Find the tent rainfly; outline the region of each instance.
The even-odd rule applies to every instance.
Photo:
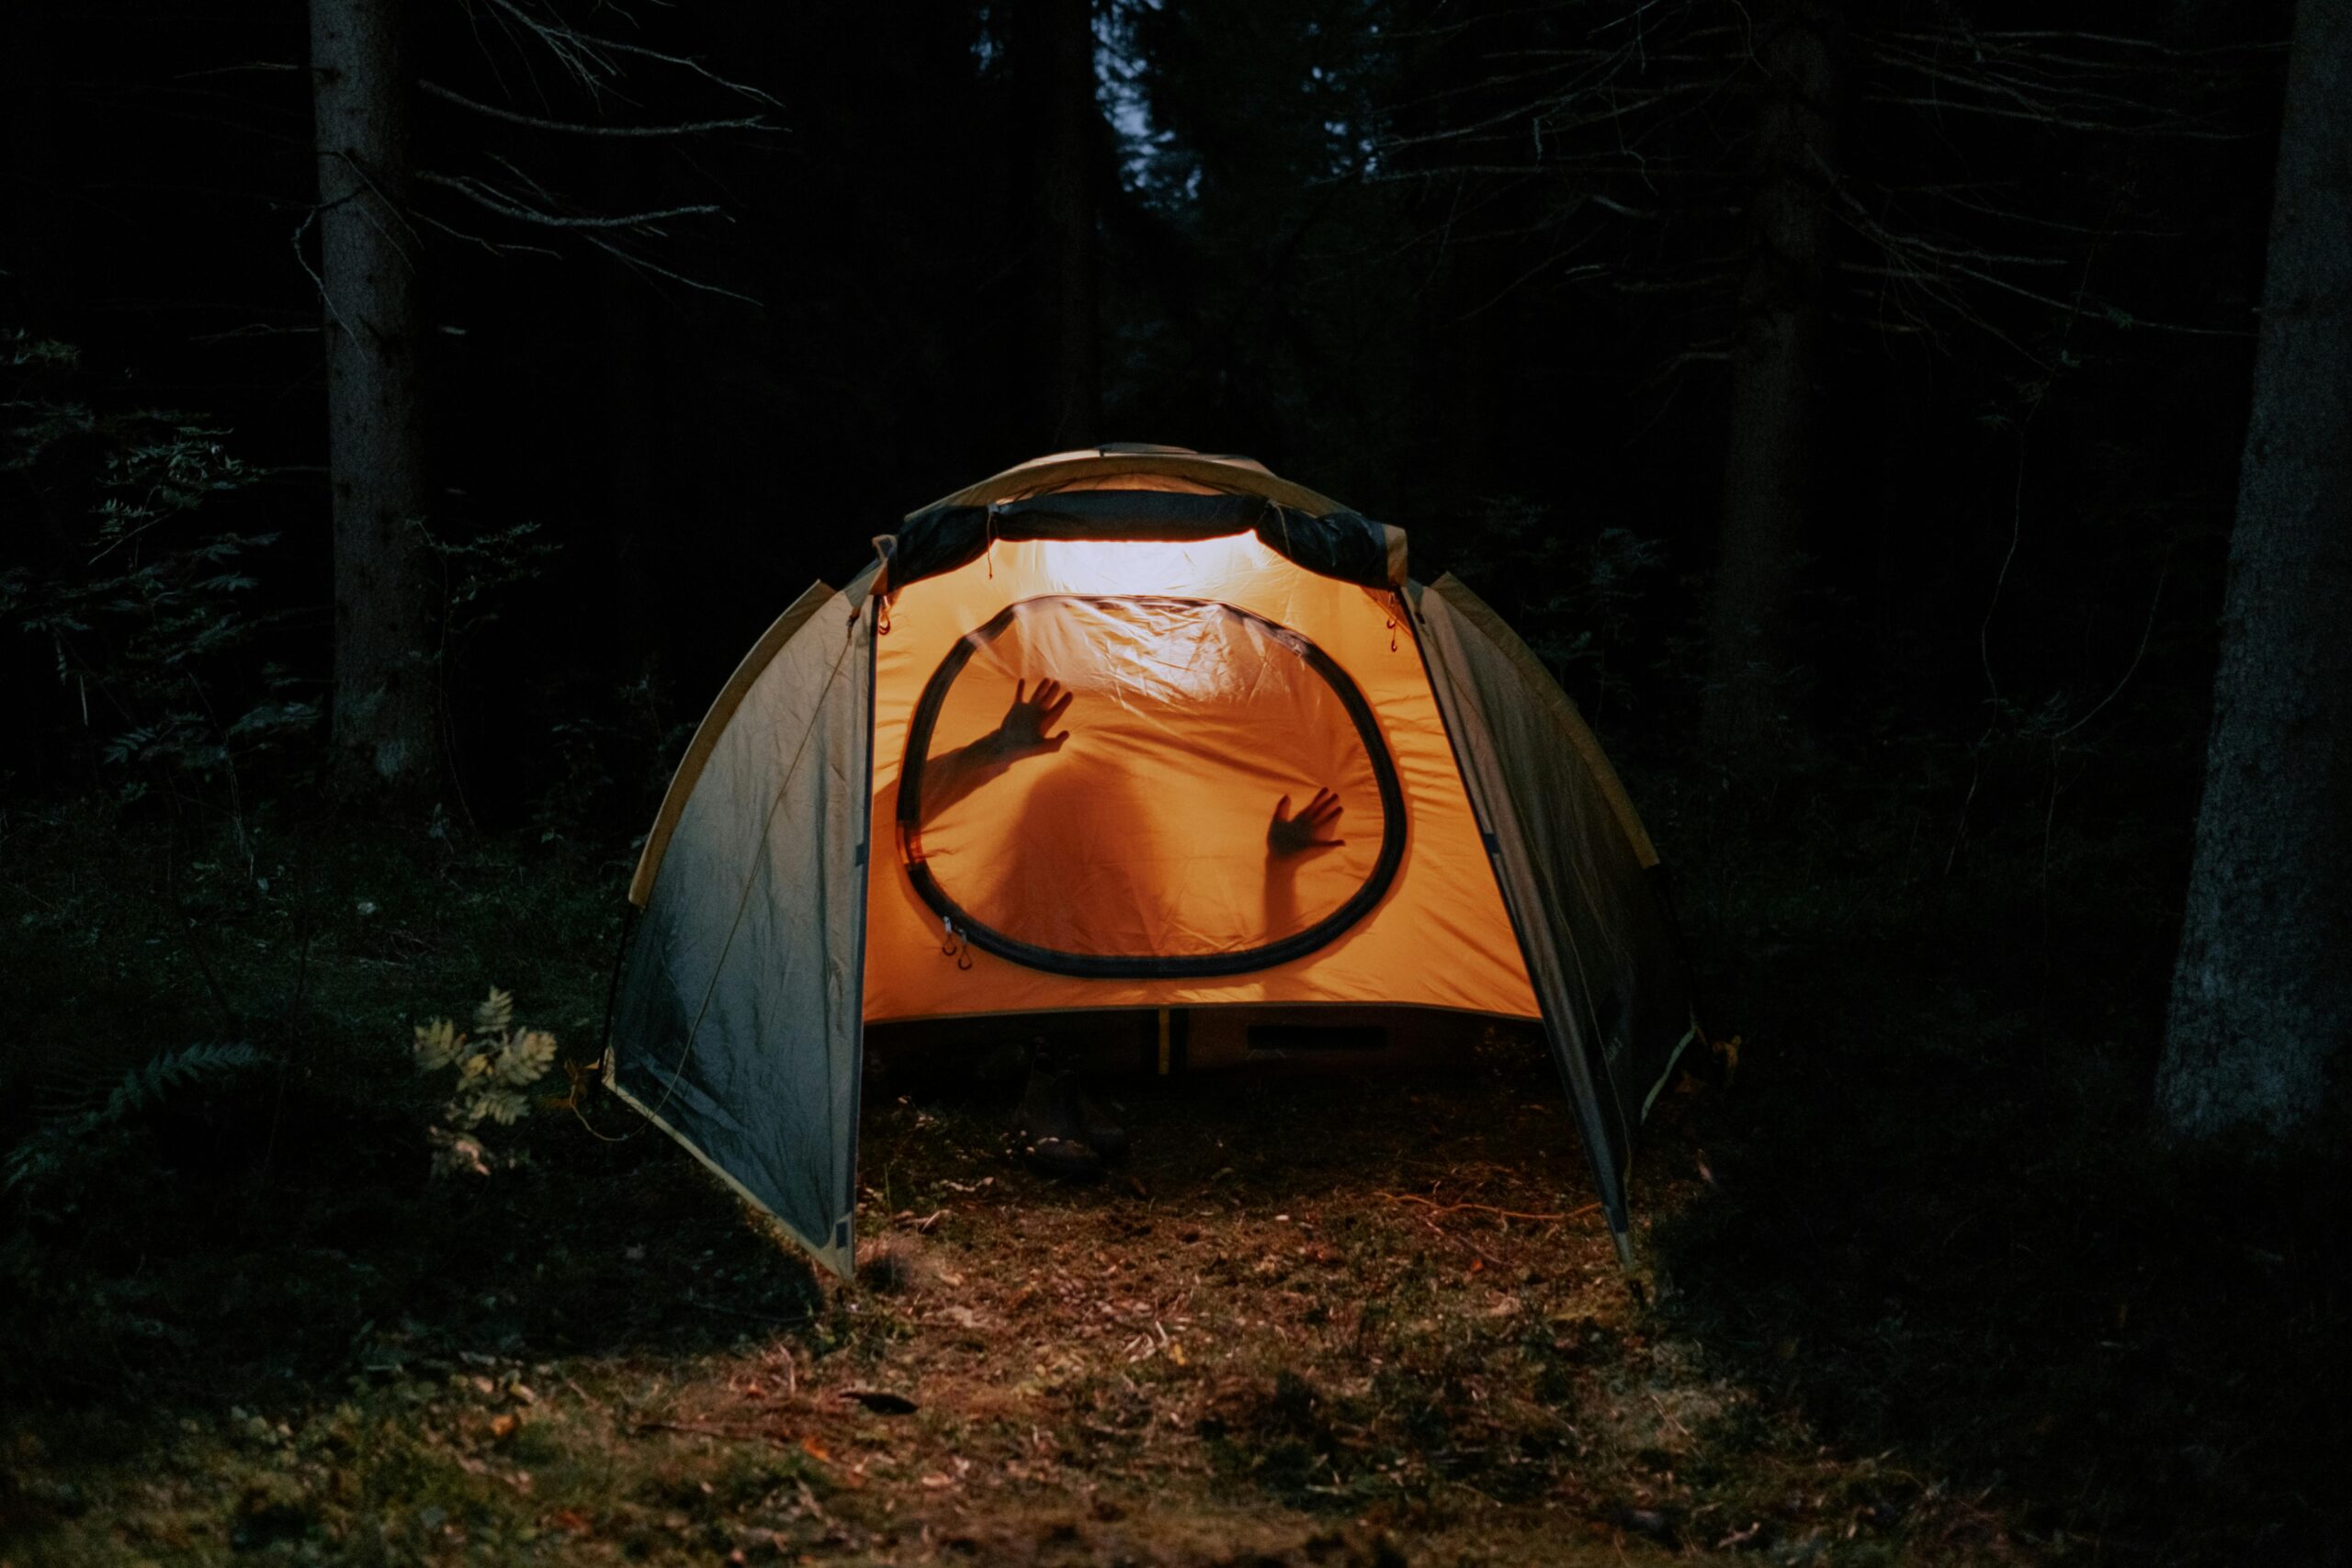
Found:
[[[852,1268],[859,1089],[868,1024],[1139,1009],[1162,1020],[1210,1009],[1385,1007],[1540,1022],[1569,1093],[1620,1255],[1631,1261],[1626,1182],[1636,1130],[1696,1031],[1648,837],[1591,731],[1539,660],[1488,607],[1450,575],[1425,586],[1408,578],[1404,536],[1243,459],[1156,446],[1108,446],[1029,461],[911,513],[843,592],[814,584],[767,629],[718,694],[684,754],[643,849],[628,895],[638,910],[618,978],[605,1081],[845,1278]]]

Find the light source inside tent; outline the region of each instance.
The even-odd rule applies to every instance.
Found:
[[[957,643],[928,682],[910,728],[899,813],[903,852],[931,874],[927,896],[963,929],[997,935],[1045,968],[1072,957],[1127,961],[1137,975],[1165,971],[1167,962],[1261,953],[1318,932],[1327,941],[1376,901],[1401,854],[1404,824],[1393,765],[1372,712],[1348,675],[1302,635],[1224,603],[1159,595],[1048,594],[1015,602]],[[1022,691],[1049,679],[1069,693],[1066,740],[955,798],[935,784],[976,747],[985,748]],[[1319,837],[1340,842],[1270,853],[1269,827],[1278,806],[1302,812],[1320,790],[1335,794],[1340,814]]]
[[[1189,541],[1061,539],[1037,542],[1048,546],[1038,557],[1043,574],[1060,591],[1102,594],[1146,594],[1169,592],[1171,585],[1218,580],[1243,569],[1262,547],[1248,535]]]

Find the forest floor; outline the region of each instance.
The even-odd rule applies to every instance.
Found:
[[[874,1255],[854,1290],[826,1285],[674,1145],[599,1091],[506,1137],[529,1163],[481,1179],[428,1181],[424,1131],[435,1098],[407,1065],[409,1025],[503,984],[579,1058],[593,1055],[623,866],[566,844],[323,835],[200,859],[63,812],[0,821],[14,922],[0,932],[9,1138],[171,1043],[249,1037],[266,1065],[189,1085],[9,1195],[0,1243],[0,1563],[741,1562],[1350,1564],[1691,1561],[1860,1563],[2344,1562],[2347,1275],[2342,1170],[2188,1171],[2145,1145],[2148,1010],[1987,980],[1931,930],[1883,920],[1883,868],[1797,870],[1805,897],[1701,890],[1707,925],[1747,932],[1731,976],[1745,1060],[1664,1100],[1635,1172],[1645,1275],[1619,1272],[1555,1077],[1532,1043],[1502,1037],[1443,1074],[1251,1074],[1105,1081],[1136,1135],[1130,1164],[1093,1188],[1054,1186],[1004,1157],[1011,1087],[869,1096],[859,1223]]]

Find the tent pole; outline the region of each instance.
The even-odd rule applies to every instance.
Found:
[[[1634,1274],[1638,1268],[1630,1232],[1611,1226],[1611,1235],[1622,1268],[1628,1274]]]

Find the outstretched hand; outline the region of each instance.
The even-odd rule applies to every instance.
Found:
[[[1074,694],[1052,678],[1041,678],[1035,694],[1028,694],[1025,680],[1017,682],[1015,698],[994,736],[994,750],[999,761],[1008,762],[1059,750],[1069,738],[1069,730],[1050,734],[1072,702]]]
[[[1282,859],[1311,853],[1344,844],[1343,839],[1319,836],[1334,829],[1343,809],[1335,792],[1319,788],[1309,804],[1295,817],[1289,814],[1291,796],[1285,793],[1275,806],[1267,834],[1269,857]]]

